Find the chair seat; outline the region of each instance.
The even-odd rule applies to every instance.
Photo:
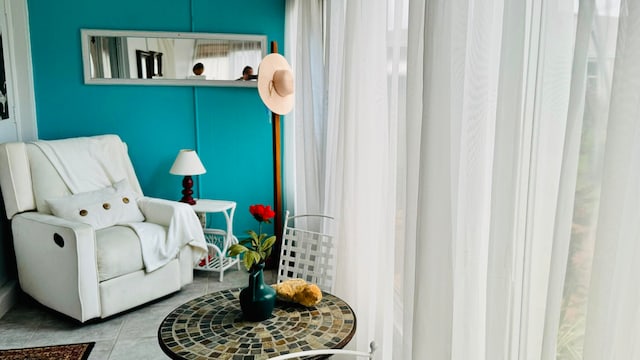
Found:
[[[100,282],[114,278],[140,270],[144,269],[140,244],[138,237],[132,229],[126,226],[114,226],[96,231],[96,253],[99,278]],[[127,253],[127,257],[122,255]]]

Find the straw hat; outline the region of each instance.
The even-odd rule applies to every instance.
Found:
[[[294,96],[294,82],[292,70],[286,59],[278,53],[273,53],[266,56],[259,65],[258,78],[258,89],[260,97],[267,107],[273,112],[277,114],[283,115],[290,112],[293,106]]]

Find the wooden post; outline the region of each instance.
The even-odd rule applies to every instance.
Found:
[[[276,239],[269,261],[267,261],[267,268],[278,268],[282,237],[283,225],[282,169],[281,160],[281,140],[280,115],[272,112],[272,130],[273,152],[274,198],[274,209],[275,213],[274,222],[274,231]],[[277,41],[271,41],[271,53],[278,53]]]

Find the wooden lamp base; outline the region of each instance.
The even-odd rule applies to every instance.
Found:
[[[182,182],[183,188],[182,192],[183,196],[180,201],[181,202],[187,203],[191,205],[195,205],[196,204],[196,200],[192,198],[193,192],[192,190],[193,186],[193,181],[191,176],[187,175],[188,176],[185,176]]]

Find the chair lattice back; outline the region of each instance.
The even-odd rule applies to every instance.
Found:
[[[334,273],[334,247],[332,234],[334,223],[333,217],[322,215],[303,215],[291,216],[287,210],[285,217],[279,265],[277,279],[278,283],[288,279],[300,278],[318,285],[321,290],[329,292],[333,291]]]

